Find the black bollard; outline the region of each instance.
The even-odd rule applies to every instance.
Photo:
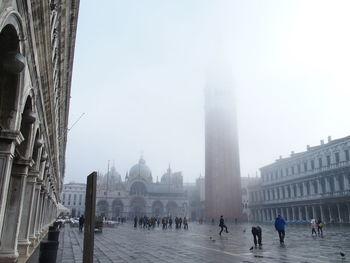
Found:
[[[56,241],[43,240],[42,242],[41,240],[40,246],[39,263],[56,263],[57,252],[59,243],[60,242]]]
[[[48,234],[48,240],[51,241],[59,241],[59,233],[61,232],[57,231],[49,231]]]

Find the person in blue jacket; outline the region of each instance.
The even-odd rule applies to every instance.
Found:
[[[286,225],[285,221],[281,215],[278,215],[278,216],[275,221],[275,227],[276,231],[278,231],[280,242],[280,244],[284,244],[285,230],[285,223]]]

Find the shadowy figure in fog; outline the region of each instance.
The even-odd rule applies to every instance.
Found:
[[[225,232],[228,233],[229,233],[227,227],[224,222],[223,215],[221,215],[219,223],[219,226],[221,229],[219,233],[220,237],[224,228],[225,228]]]
[[[134,228],[137,228],[138,221],[138,217],[136,215],[134,218]]]
[[[257,247],[258,244],[260,249],[262,246],[262,231],[260,227],[261,226],[253,226],[251,231],[253,236],[254,242],[255,247]]]
[[[280,242],[281,246],[282,245],[284,244],[285,232],[285,221],[281,215],[278,215],[278,216],[275,221],[275,227],[276,231],[278,231]]]
[[[318,235],[322,237],[323,237],[323,229],[324,223],[321,219],[320,216],[317,221],[317,223],[318,229],[317,227]]]
[[[178,221],[179,225],[180,230],[182,226],[182,218],[180,217]]]
[[[316,226],[317,224],[315,219],[313,219],[315,218],[311,219],[310,224],[311,222],[312,236],[315,234],[316,237],[317,235],[316,230]]]
[[[186,217],[184,217],[183,221],[184,229],[188,230],[188,221]]]
[[[79,219],[79,231],[82,232],[84,226],[85,220],[84,215],[81,215]]]

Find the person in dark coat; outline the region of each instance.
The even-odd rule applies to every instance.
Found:
[[[262,231],[260,227],[261,226],[253,226],[251,231],[252,231],[253,238],[254,240],[254,244],[256,248],[257,246],[258,244],[260,249],[262,245]]]
[[[227,227],[224,222],[223,215],[221,215],[219,223],[219,227],[221,227],[221,229],[219,233],[220,237],[221,235],[221,234],[224,228],[225,228],[226,233],[229,233],[227,229]]]
[[[136,215],[134,218],[134,228],[137,228],[138,218]]]
[[[84,215],[81,215],[79,219],[79,231],[82,232],[84,226],[85,220]]]
[[[280,244],[284,244],[285,232],[285,223],[286,225],[285,221],[281,215],[278,215],[278,216],[275,221],[275,227],[276,231],[278,231],[280,242]]]

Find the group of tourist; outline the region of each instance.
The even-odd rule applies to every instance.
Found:
[[[149,228],[147,229],[158,227],[162,224],[162,229],[172,228],[174,222],[175,226],[175,229],[181,229],[183,225],[183,229],[188,229],[188,220],[185,216],[182,220],[182,217],[178,217],[176,216],[173,220],[172,216],[159,218],[161,217],[149,217],[145,215],[146,216],[139,216],[141,217],[135,216],[134,219],[134,228],[140,227],[141,228]]]

